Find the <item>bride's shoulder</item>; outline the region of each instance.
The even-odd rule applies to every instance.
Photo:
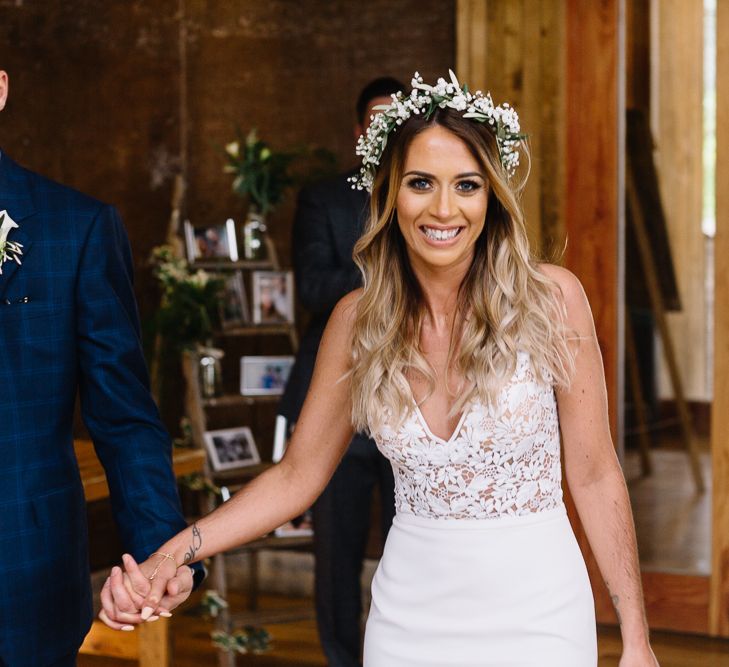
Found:
[[[585,318],[592,319],[589,303],[583,287],[577,276],[566,268],[551,264],[540,263],[536,265],[536,269],[556,286],[559,297],[564,304],[566,310],[568,323],[579,328]]]
[[[357,313],[357,306],[361,297],[362,289],[360,288],[349,293],[340,299],[331,313],[327,326],[328,333],[333,334],[336,339],[343,343],[348,342],[351,337]]]

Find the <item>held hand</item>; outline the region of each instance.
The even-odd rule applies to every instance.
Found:
[[[144,600],[145,594],[136,592],[131,582],[126,582],[127,577],[118,566],[114,566],[103,587],[100,595],[102,608],[99,614],[99,618],[112,629],[128,631],[133,630],[135,625],[142,621],[139,611]]]
[[[134,626],[145,621],[156,621],[160,616],[171,617],[170,611],[186,600],[192,590],[193,580],[191,567],[183,566],[175,573],[175,567],[169,559],[154,555],[139,566],[131,555],[125,554],[123,560],[125,571],[118,567],[114,567],[101,592],[102,610],[98,616],[105,624],[114,629],[128,631],[134,630]],[[158,604],[152,604],[155,599],[159,600]]]
[[[193,572],[191,568],[185,565],[178,568],[172,559],[159,554],[153,554],[149,559],[140,565],[129,555],[123,556],[125,570],[134,586],[137,593],[143,593],[138,608],[142,610],[139,617],[143,620],[155,620],[160,616],[171,617],[171,611],[188,598],[193,586]]]

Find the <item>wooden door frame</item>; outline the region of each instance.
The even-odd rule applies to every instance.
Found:
[[[720,262],[714,261],[715,272],[713,398],[711,430],[712,468],[712,566],[710,583],[709,632],[714,635],[729,637],[729,435],[729,336],[729,284]],[[726,257],[729,252],[729,192],[725,186],[729,179],[729,3],[720,0],[717,4],[716,25],[717,29],[716,100],[716,147],[716,231],[714,250],[715,258]]]

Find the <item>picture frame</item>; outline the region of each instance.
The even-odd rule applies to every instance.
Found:
[[[277,537],[304,537],[313,536],[314,532],[313,513],[311,508],[299,516],[274,529],[274,535]]]
[[[192,264],[196,262],[212,262],[239,261],[235,223],[231,217],[222,224],[196,227],[191,224],[189,220],[185,221],[184,226],[185,244],[188,261]]]
[[[250,322],[250,315],[244,281],[242,271],[236,271],[230,274],[223,275],[224,285],[220,307],[220,319],[223,330],[226,330],[242,326]]]
[[[252,466],[260,463],[261,461],[251,429],[248,426],[204,432],[204,441],[211,465],[215,471],[220,471]]]
[[[294,322],[294,290],[293,273],[289,271],[253,271],[251,276],[252,282],[253,324],[277,324]]]
[[[240,394],[245,396],[282,395],[295,359],[295,356],[242,356],[240,360]]]

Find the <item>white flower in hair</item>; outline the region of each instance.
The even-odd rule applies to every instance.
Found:
[[[496,107],[489,93],[478,91],[471,93],[466,85],[462,87],[453,71],[449,70],[450,82],[440,77],[434,85],[425,84],[419,73],[415,72],[411,82],[412,89],[408,96],[401,92],[393,94],[391,104],[373,107],[378,113],[372,117],[372,121],[365,134],[359,137],[355,152],[363,159],[359,175],[350,178],[353,188],[371,191],[377,167],[387,144],[388,135],[414,115],[422,115],[427,121],[437,109],[451,108],[463,112],[463,117],[488,125],[495,136],[503,168],[509,176],[513,175],[519,164],[518,144],[527,137],[521,133],[518,116],[515,110],[506,103]]]

